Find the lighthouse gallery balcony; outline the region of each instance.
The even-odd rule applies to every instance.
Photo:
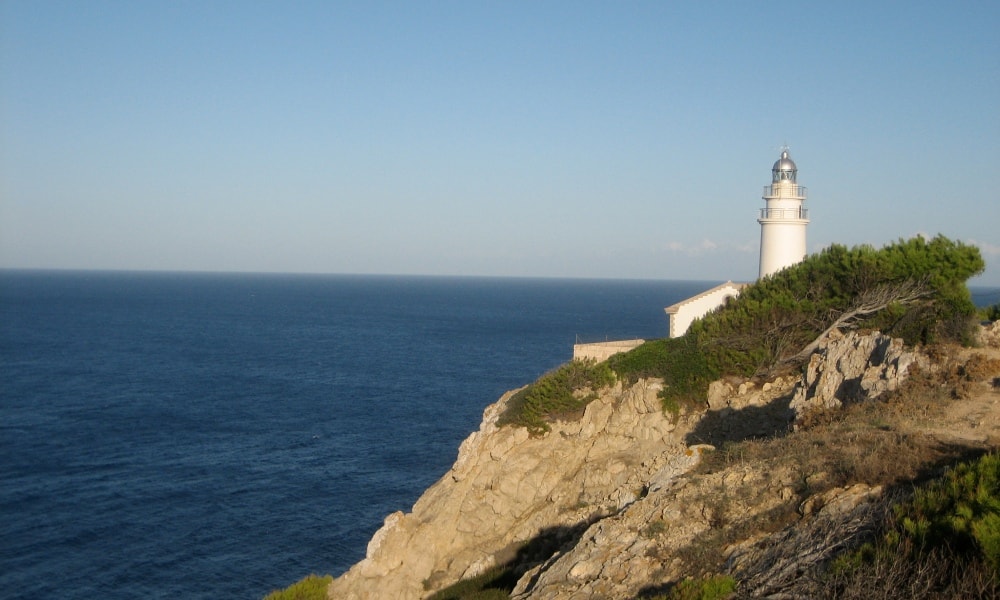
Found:
[[[760,220],[768,220],[772,219],[781,220],[808,220],[808,209],[802,208],[762,208],[760,211]]]
[[[807,194],[807,190],[806,186],[793,185],[784,183],[768,185],[763,186],[763,198],[805,198]]]

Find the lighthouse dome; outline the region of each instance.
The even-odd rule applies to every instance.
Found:
[[[797,167],[791,158],[787,149],[783,150],[779,159],[774,164],[772,171],[772,180],[776,183],[780,181],[789,181],[796,182]]]

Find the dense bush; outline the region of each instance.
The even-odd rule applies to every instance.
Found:
[[[860,597],[859,591],[871,591],[879,587],[878,582],[889,574],[899,581],[920,581],[920,586],[941,591],[937,597],[966,597],[965,593],[945,593],[945,590],[963,590],[976,589],[993,597],[1000,592],[1000,455],[990,454],[972,462],[959,464],[943,476],[916,490],[912,498],[895,506],[890,524],[876,541],[839,557],[833,564],[828,577],[838,595]],[[857,590],[860,581],[868,590]]]
[[[629,352],[615,355],[608,360],[609,368],[631,382],[640,377],[658,377],[664,379],[665,387],[660,396],[665,411],[677,415],[682,404],[688,403],[697,398],[703,398],[708,385],[720,375],[718,367],[709,364],[707,358],[694,337],[685,337],[656,340],[644,344]]]
[[[744,288],[739,297],[694,323],[682,339],[653,341],[609,361],[619,377],[655,376],[666,379],[665,400],[703,398],[709,382],[721,375],[761,376],[783,368],[794,368],[804,357],[803,352],[831,327],[879,329],[913,344],[949,340],[970,343],[976,310],[965,282],[985,267],[978,249],[940,236],[928,240],[922,237],[897,242],[878,250],[866,245],[848,249],[838,244]]]
[[[976,309],[965,283],[967,279],[983,271],[984,263],[977,248],[939,236],[929,241],[922,237],[899,241],[877,250],[869,246],[847,247],[834,245],[746,288],[729,306],[693,324],[689,332],[709,355],[709,362],[721,370],[751,375],[793,356],[838,320],[853,315],[844,325],[877,329],[913,344],[940,340],[969,341]]]
[[[916,549],[931,548],[946,545],[953,551],[962,554],[979,555],[1000,573],[1000,455],[990,454],[972,463],[960,464],[939,480],[917,491],[911,501],[896,507],[896,518],[901,534],[912,539]]]
[[[615,380],[614,374],[607,364],[589,360],[574,360],[543,376],[510,399],[506,410],[497,421],[499,425],[525,426],[533,435],[539,435],[550,430],[547,420],[557,417],[569,415],[584,408],[589,402],[596,398],[596,390],[613,384]],[[580,394],[579,390],[590,389],[590,394]]]

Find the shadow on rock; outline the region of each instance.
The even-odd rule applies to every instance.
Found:
[[[719,448],[726,443],[738,442],[750,439],[759,439],[781,437],[788,434],[794,414],[790,407],[792,394],[777,398],[764,406],[750,406],[740,409],[727,408],[708,411],[685,438],[687,445],[702,444],[710,444]]]
[[[469,597],[494,597],[493,591],[509,594],[518,582],[527,572],[551,559],[558,552],[567,550],[576,545],[585,531],[593,521],[589,520],[572,526],[557,526],[544,528],[533,538],[525,543],[511,547],[497,554],[498,566],[476,577],[460,581],[429,596],[427,600],[458,600]],[[529,584],[529,589],[537,582],[537,574]],[[507,596],[496,593],[497,598]]]

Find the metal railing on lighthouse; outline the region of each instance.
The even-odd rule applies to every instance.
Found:
[[[783,220],[808,220],[808,209],[804,208],[760,208],[760,219],[766,220],[770,219]]]
[[[792,185],[782,183],[778,184],[767,185],[763,187],[763,198],[805,198],[807,194],[807,190],[806,186]]]

